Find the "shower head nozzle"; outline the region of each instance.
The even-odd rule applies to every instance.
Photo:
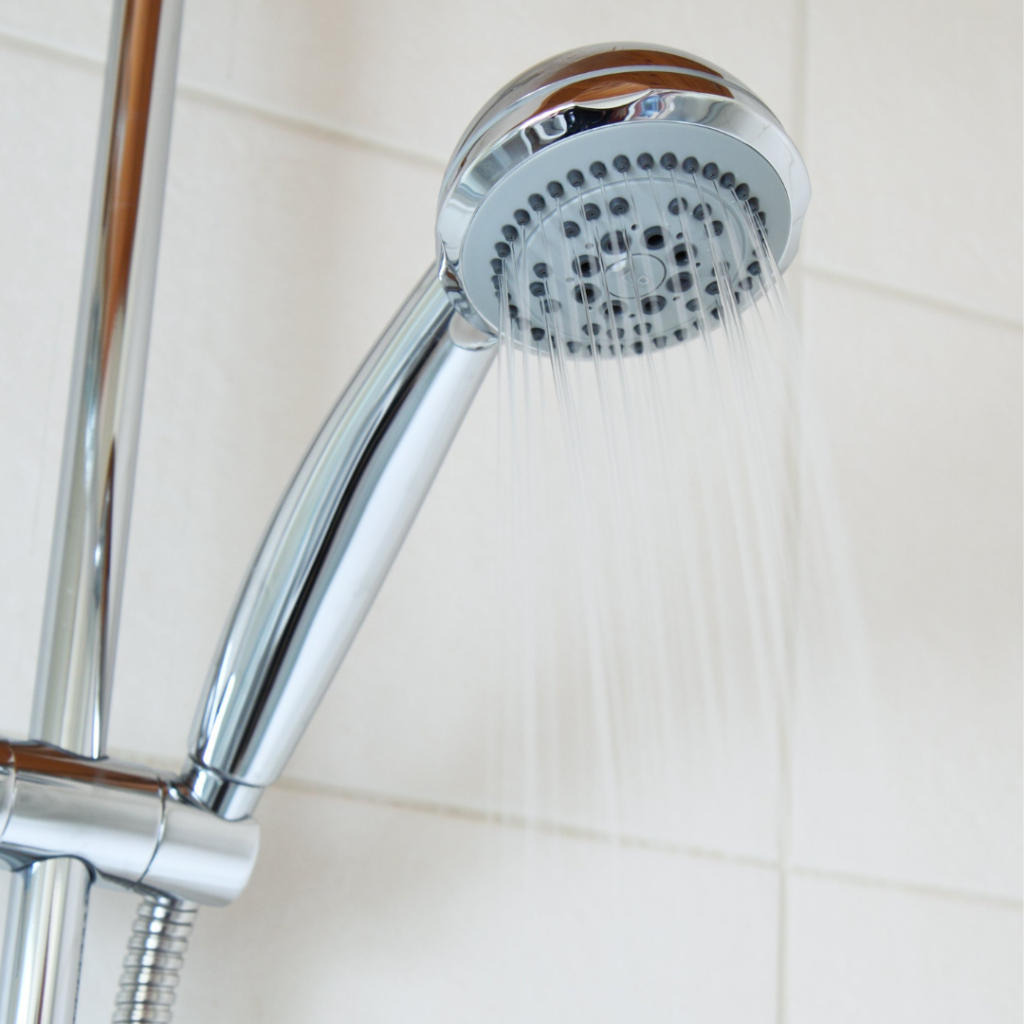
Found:
[[[746,87],[719,68],[683,52],[632,44],[614,44],[571,51],[538,65],[508,85],[483,108],[458,145],[443,181],[437,219],[441,282],[457,310],[476,327],[493,332],[510,319],[522,336],[543,349],[557,331],[570,352],[590,347],[599,338],[626,339],[639,348],[649,336],[659,347],[684,338],[692,327],[713,327],[724,273],[737,303],[742,304],[760,291],[760,246],[767,247],[782,270],[792,261],[811,192],[802,158],[772,112]]]

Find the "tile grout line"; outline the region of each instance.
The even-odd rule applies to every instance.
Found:
[[[782,732],[780,736],[780,820],[776,825],[778,837],[778,879],[775,966],[775,1024],[786,1024],[789,1014],[789,998],[790,882],[794,872],[792,860],[792,826],[794,814],[793,771],[795,756],[793,723],[796,719],[796,675],[794,663],[791,659],[787,667],[789,678],[783,679],[779,695]],[[808,36],[807,27],[809,0],[794,0],[793,17],[793,60],[792,77],[794,116],[792,134],[798,147],[807,150]],[[801,273],[794,282],[796,290],[796,329],[800,340],[806,335],[805,279]],[[798,546],[794,544],[790,551],[792,577],[798,589],[800,584],[800,564]],[[796,644],[797,619],[790,617],[791,644]],[[798,474],[793,481],[798,506],[802,485]]]
[[[976,891],[950,889],[940,885],[864,875],[841,870],[803,866],[793,868],[794,875],[809,880],[830,882],[834,884],[849,885],[922,897],[936,898],[959,903],[966,903],[1019,912],[1024,910],[1024,899],[1000,896]]]
[[[449,163],[445,159],[347,128],[342,128],[325,121],[236,97],[204,87],[182,83],[177,88],[177,96],[228,110],[244,114],[281,126],[304,131],[308,134],[332,140],[340,141],[391,157],[426,166],[434,170],[444,171]]]
[[[332,140],[340,141],[389,156],[443,171],[447,166],[447,159],[348,128],[343,128],[325,121],[242,98],[179,80],[175,91],[178,97],[243,114],[274,124]],[[27,34],[0,27],[0,41],[40,56],[54,57],[94,70],[101,70],[105,65],[105,59],[90,53],[55,43]]]
[[[76,65],[102,70],[105,66],[105,59],[87,51],[74,48],[4,26],[0,26],[0,41],[18,49],[43,57],[55,57]]]
[[[837,271],[805,262],[800,269],[803,274],[819,278],[824,281],[875,292],[888,297],[921,306],[930,307],[941,312],[958,316],[965,319],[979,320],[995,326],[1019,331],[1024,329],[1024,322],[944,300],[924,295],[844,271]]]
[[[545,833],[598,842],[616,842],[625,847],[675,854],[769,870],[778,870],[778,864],[771,858],[631,836],[621,836],[596,828],[576,826],[548,820],[537,823],[522,816],[514,816],[430,800],[388,794],[285,776],[273,785],[275,789],[365,804],[526,830],[533,828]],[[990,906],[1019,911],[1024,910],[1024,899],[968,890],[961,890],[925,883],[859,874],[855,872],[790,864],[790,872],[797,877],[899,892],[915,895]]]
[[[275,789],[369,805],[457,819],[527,832],[534,831],[545,834],[599,843],[613,844],[626,848],[688,856],[696,859],[711,860],[775,872],[777,865],[771,858],[748,854],[739,854],[707,847],[694,846],[636,836],[616,834],[596,827],[580,826],[547,819],[528,818],[524,815],[509,814],[421,799],[304,780],[285,776],[273,785]]]

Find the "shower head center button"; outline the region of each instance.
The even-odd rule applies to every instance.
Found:
[[[665,280],[667,271],[664,263],[657,257],[647,254],[638,254],[623,258],[607,268],[605,272],[608,290],[615,297],[629,299],[646,296],[658,290]]]

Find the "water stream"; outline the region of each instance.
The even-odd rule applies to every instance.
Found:
[[[502,705],[497,713],[492,797],[502,816],[678,845],[721,848],[785,861],[793,694],[801,673],[823,674],[822,657],[850,659],[837,634],[851,634],[837,552],[841,546],[834,508],[827,508],[827,469],[802,376],[801,347],[785,285],[753,211],[681,169],[673,173],[680,197],[638,246],[639,224],[612,233],[595,217],[585,255],[573,257],[565,239],[578,229],[563,211],[572,198],[509,246],[500,266],[500,444],[505,483],[499,512],[506,549],[501,587],[505,628]],[[671,262],[674,255],[678,306],[657,306],[650,283]],[[813,619],[817,637],[832,629],[831,642],[803,649],[801,633]],[[643,184],[621,176],[634,209]],[[776,835],[774,851],[749,838],[768,829]]]
[[[715,183],[678,170],[678,201],[654,229],[631,223],[617,236],[595,217],[584,257],[569,251],[567,203],[583,210],[583,197],[566,197],[554,214],[510,244],[497,276],[500,306],[499,405],[503,491],[498,512],[505,546],[500,598],[505,629],[492,749],[491,802],[500,820],[609,840],[763,864],[778,872],[778,919],[783,933],[791,840],[794,711],[801,688],[825,686],[866,673],[841,530],[789,295],[753,210],[726,200]],[[672,254],[677,291],[668,309],[656,304],[650,289]],[[636,210],[642,185],[624,176],[619,184]],[[785,998],[784,932],[780,937],[778,999]],[[572,267],[563,280],[552,268]]]

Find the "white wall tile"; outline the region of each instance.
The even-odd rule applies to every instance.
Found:
[[[74,3],[67,0],[0,0],[0,29],[33,39],[47,42],[83,54],[90,54],[102,59],[105,55],[110,31],[111,0],[78,0]]]
[[[508,832],[478,822],[275,790],[260,808],[264,847],[251,887],[229,910],[201,912],[178,1002],[177,1019],[199,1022],[322,1021],[508,1021],[771,1021],[774,984],[774,872],[564,838]]]
[[[1021,7],[1012,0],[987,0],[967,6],[952,0],[929,4],[895,3],[878,0],[839,4],[825,0],[810,0],[808,22],[807,126],[805,152],[815,192],[804,255],[812,265],[876,281],[1020,323],[1021,317],[1021,223],[1022,135]]]
[[[97,75],[25,52],[0,46],[0,196],[0,444],[0,515],[5,540],[0,549],[0,664],[4,667],[0,695],[0,729],[21,736],[27,728],[41,622],[75,328],[98,118],[100,83]]]
[[[1021,1019],[1021,910],[974,904],[957,900],[798,878],[791,889],[789,1001],[787,1020],[793,1024],[862,1024],[965,1024],[971,1022],[1010,1024]]]
[[[808,360],[834,462],[838,497],[849,534],[854,573],[862,602],[872,678],[821,680],[801,691],[801,724],[797,749],[796,856],[801,863],[1001,895],[1020,894],[1020,665],[1021,333],[809,276],[806,285]]]

